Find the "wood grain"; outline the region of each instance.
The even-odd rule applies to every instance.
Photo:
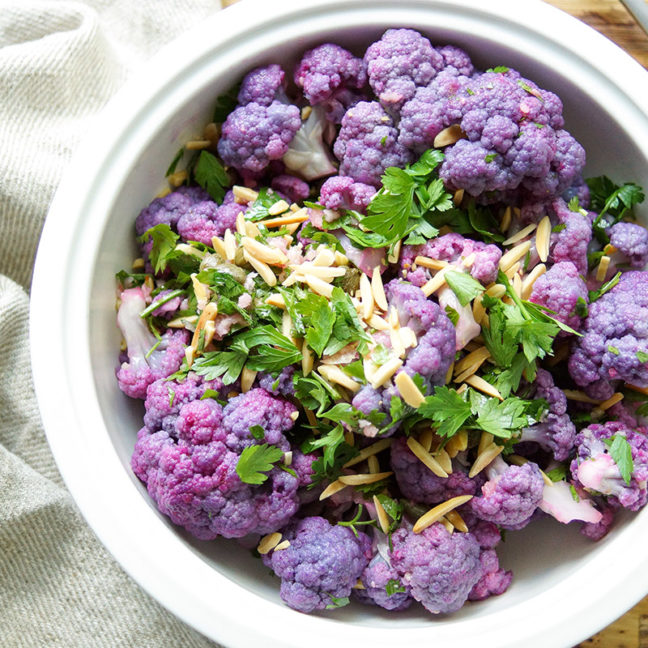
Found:
[[[579,18],[623,48],[645,67],[648,68],[648,37],[637,24],[621,3],[616,0],[544,0],[551,4]],[[626,614],[599,633],[582,643],[575,648],[648,648],[648,596]],[[233,4],[238,0],[222,0],[223,7]]]

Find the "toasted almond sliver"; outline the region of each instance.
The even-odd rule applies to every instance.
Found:
[[[402,345],[406,348],[415,348],[418,344],[418,339],[416,335],[412,329],[408,327],[403,327],[398,330]]]
[[[192,285],[199,309],[204,309],[206,305],[209,300],[211,292],[209,288],[206,284],[201,283],[197,278],[196,272],[191,274]]]
[[[396,308],[392,306],[389,311],[388,320],[390,327],[396,329],[400,327],[400,323],[397,312]]]
[[[423,267],[436,270],[440,270],[449,264],[445,261],[438,260],[423,256],[417,256],[415,259],[415,264]]]
[[[479,455],[483,452],[485,448],[493,444],[494,440],[494,436],[490,433],[484,431],[481,434],[477,452]]]
[[[518,261],[508,268],[505,272],[506,275],[509,280],[509,281],[513,281],[514,276],[517,274],[521,266],[521,262]]]
[[[256,271],[266,283],[268,286],[272,287],[276,285],[277,281],[276,276],[270,267],[270,266],[251,255],[244,249],[244,257]]]
[[[624,396],[621,392],[617,392],[609,398],[598,405],[599,409],[604,411],[608,409],[622,400],[623,400]]]
[[[400,329],[390,329],[389,333],[392,351],[397,357],[401,358],[405,358],[405,347],[402,341],[400,334]]]
[[[412,407],[417,408],[426,400],[424,396],[412,379],[405,371],[401,371],[395,378],[395,384],[404,401]]]
[[[460,206],[464,196],[464,189],[459,189],[454,192],[453,197],[453,202],[455,206]]]
[[[393,474],[390,470],[385,472],[345,475],[341,475],[338,479],[342,484],[355,486],[365,484],[374,483],[390,476]]]
[[[383,533],[387,534],[389,530],[390,523],[389,518],[383,506],[380,501],[375,494],[373,497],[373,502],[376,509],[376,512],[379,525]]]
[[[401,247],[401,239],[393,246],[392,251],[388,252],[387,259],[388,263],[393,263],[391,264],[397,263],[400,255]]]
[[[377,389],[387,382],[396,372],[403,365],[403,361],[399,358],[393,358],[389,360],[378,369],[373,376],[372,380],[370,382],[373,388]]]
[[[369,473],[375,474],[380,472],[380,467],[378,459],[375,455],[371,455],[367,460],[367,464]]]
[[[246,235],[254,239],[260,235],[260,230],[254,222],[249,221],[245,220],[245,229]]]
[[[371,327],[377,330],[384,331],[390,329],[389,323],[385,320],[377,315],[374,314],[367,322]]]
[[[427,428],[420,433],[418,440],[422,447],[428,452],[430,452],[433,444],[437,445],[439,444],[434,442],[439,440],[438,439],[435,433],[431,428]]]
[[[480,361],[484,361],[490,357],[490,351],[485,346],[481,346],[468,354],[458,362],[455,364],[455,374],[458,374],[465,370],[476,362]]]
[[[225,259],[227,258],[227,252],[224,241],[220,238],[215,235],[212,239],[212,246],[217,254],[218,254]]]
[[[648,387],[642,387],[634,385],[629,383],[624,383],[627,388],[642,394],[648,395]]]
[[[471,268],[474,263],[476,259],[476,255],[475,253],[471,253],[463,259],[462,264],[463,267],[467,268]]]
[[[536,228],[536,224],[532,223],[519,231],[515,234],[504,241],[501,245],[504,246],[510,245],[519,241],[520,241],[533,232]]]
[[[407,445],[414,455],[436,475],[443,478],[448,477],[448,474],[439,463],[417,440],[410,436],[407,440]]]
[[[445,472],[452,475],[452,464],[451,459],[445,449],[441,448],[436,452],[435,457]]]
[[[289,210],[290,206],[285,200],[281,199],[274,203],[268,210],[268,214],[271,216],[277,216]]]
[[[257,371],[252,370],[246,367],[244,367],[241,372],[241,392],[245,393],[249,391],[253,384],[257,374]]]
[[[435,274],[436,275],[421,287],[426,297],[429,297],[442,287],[445,283],[445,269],[441,269]]]
[[[546,273],[546,267],[544,263],[541,263],[536,266],[533,269],[526,278],[523,279],[522,286],[521,295],[522,299],[527,300],[530,296],[532,292],[534,284],[539,277]]]
[[[271,219],[268,219],[260,222],[267,228],[278,228],[283,226],[296,225],[295,229],[304,221],[308,220],[309,216],[308,210],[304,208],[300,209],[300,210]]]
[[[302,347],[302,372],[304,376],[308,376],[313,368],[314,362],[314,358],[312,353],[305,341]]]
[[[538,255],[540,259],[543,263],[546,262],[549,254],[551,230],[551,222],[548,216],[545,216],[540,222],[536,231],[535,244]]]
[[[469,472],[469,477],[471,478],[478,474],[492,462],[503,450],[503,446],[492,444],[485,448],[483,452],[478,455]]]
[[[325,281],[317,277],[310,275],[303,275],[303,281],[305,281],[312,291],[328,298],[329,300],[332,296],[333,286]]]
[[[358,391],[362,386],[337,366],[333,365],[327,365],[323,364],[318,367],[317,371],[326,379],[337,384],[341,385],[354,393]]]
[[[531,245],[531,241],[529,240],[517,245],[512,248],[501,257],[499,264],[499,267],[504,273],[529,252]]]
[[[330,483],[328,487],[320,494],[319,499],[320,501],[325,499],[349,486],[349,484],[343,483],[338,479]]]
[[[286,307],[285,301],[283,295],[277,293],[269,296],[265,301],[266,304],[274,306],[283,309]]]
[[[343,465],[344,469],[361,462],[375,455],[391,446],[392,442],[392,438],[383,439],[372,444],[360,450],[359,454],[354,457]]]
[[[243,204],[256,201],[258,197],[258,192],[244,186],[234,185],[232,189],[235,200],[235,202],[239,204]]]
[[[208,302],[199,317],[192,339],[190,346],[196,349],[198,345],[200,333],[207,321],[215,319],[218,314],[218,309],[217,304],[213,302]]]
[[[196,315],[190,315],[192,316],[182,317],[171,320],[167,323],[167,327],[172,328],[187,328],[187,324],[194,324],[198,321],[199,317]]]
[[[374,299],[379,308],[384,311],[388,311],[388,306],[381,274],[378,265],[373,270],[371,281],[371,287]]]
[[[469,530],[465,522],[461,516],[456,510],[446,512],[445,516],[458,531],[465,533],[467,533]]]
[[[243,212],[239,212],[236,218],[235,224],[237,232],[242,236],[247,236],[245,216]]]
[[[451,458],[453,458],[460,452],[467,449],[468,439],[468,434],[466,430],[463,429],[458,432],[446,443],[445,448],[446,451]]]
[[[521,297],[522,291],[522,280],[519,272],[516,272],[513,277],[513,286],[512,284],[513,289],[518,296],[519,297]]]
[[[165,187],[157,193],[155,197],[158,198],[163,198],[171,193],[171,188],[169,187]]]
[[[460,139],[465,138],[465,134],[458,124],[454,124],[440,131],[436,136],[433,143],[434,148],[442,148],[454,144]]]
[[[420,533],[426,528],[435,522],[439,521],[443,517],[449,512],[471,500],[473,495],[462,495],[450,499],[434,507],[428,511],[415,522],[413,529],[413,533]]]
[[[236,255],[237,243],[234,235],[229,228],[225,232],[224,237],[225,255],[227,260],[231,262],[235,261]]]
[[[259,260],[269,265],[284,266],[288,263],[288,259],[282,251],[277,248],[266,245],[248,236],[243,236],[241,243],[247,252]]]
[[[145,263],[144,259],[140,257],[140,258],[135,259],[132,264],[132,270],[139,270],[144,268],[145,267]]]
[[[292,319],[288,311],[284,311],[282,314],[282,325],[281,323],[282,334],[286,337],[290,339],[292,337],[293,323]]]
[[[192,346],[189,346],[185,348],[185,358],[187,362],[189,369],[192,365],[194,360],[195,354],[196,349]]]
[[[454,525],[444,516],[437,521],[442,524],[446,529],[449,534],[452,534],[454,531]]]
[[[318,248],[317,253],[315,257],[312,262],[312,266],[320,266],[325,267],[332,266],[335,262],[335,252],[329,248],[322,245]]]
[[[259,554],[264,555],[268,553],[277,546],[280,541],[282,537],[282,534],[278,532],[273,532],[263,537],[257,546],[257,550]]]
[[[213,143],[209,140],[190,140],[185,143],[185,150],[201,150],[209,147]]]
[[[598,405],[599,401],[590,397],[581,391],[568,389],[564,389],[563,392],[568,400],[593,404]]]
[[[467,378],[464,382],[487,395],[497,398],[502,401],[504,400],[502,396],[498,390],[492,385],[486,381],[482,378],[474,375]]]
[[[597,281],[601,282],[605,279],[611,260],[609,256],[605,255],[601,257],[596,273],[595,277]]]
[[[373,297],[371,284],[366,274],[362,273],[360,279],[360,288],[362,308],[362,315],[363,319],[368,320],[373,313],[374,309],[374,297]]]
[[[290,545],[290,541],[289,540],[285,540],[277,544],[277,545],[274,549],[275,552],[280,551],[287,549]]]
[[[212,341],[215,335],[216,330],[216,326],[214,320],[210,320],[205,323],[204,328],[203,348],[206,349]]]
[[[167,180],[171,186],[176,188],[179,187],[187,180],[188,174],[186,170],[181,170],[169,175],[167,178]]]
[[[500,232],[505,232],[509,229],[512,219],[512,208],[509,206],[507,206],[504,211],[501,219],[499,228]]]

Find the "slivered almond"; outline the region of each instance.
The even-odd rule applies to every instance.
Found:
[[[258,192],[244,186],[234,185],[232,188],[232,190],[236,203],[240,204],[244,204],[256,201],[258,197]]]
[[[513,289],[518,296],[519,297],[521,297],[522,291],[522,280],[520,275],[517,271],[513,277],[513,281],[512,284]]]
[[[444,383],[444,384],[448,384],[452,379],[454,368],[454,363],[452,363],[446,372]]]
[[[367,322],[374,329],[382,331],[390,329],[389,323],[385,320],[377,315],[374,314]]]
[[[373,270],[371,281],[371,288],[375,302],[381,310],[386,311],[388,310],[388,306],[381,274],[378,265]]]
[[[433,143],[434,148],[442,148],[454,144],[459,140],[465,138],[465,134],[458,124],[454,124],[440,131],[436,136]]]
[[[169,187],[165,187],[157,193],[155,197],[158,198],[163,198],[171,193],[171,189]]]
[[[371,284],[366,274],[362,273],[360,279],[360,288],[362,308],[362,315],[363,319],[368,320],[373,313],[374,309],[374,297],[373,297]]]
[[[309,215],[308,211],[305,207],[299,210],[279,217],[262,221],[260,222],[267,228],[277,228],[289,225],[297,225],[309,219]]]
[[[190,245],[184,243],[180,243],[175,246],[175,250],[181,252],[185,254],[194,256],[201,259],[205,257],[205,252],[198,249]]]
[[[321,501],[340,491],[349,486],[349,484],[343,483],[339,479],[330,483],[328,487],[320,494],[319,499]]]
[[[286,307],[285,301],[283,295],[277,293],[269,296],[265,301],[266,304],[274,306],[283,309]]]
[[[390,327],[396,329],[400,327],[400,323],[397,312],[396,308],[392,306],[389,311],[388,320]]]
[[[546,216],[540,221],[536,232],[535,243],[539,258],[543,263],[546,262],[549,254],[551,230],[551,222],[548,216]]]
[[[385,363],[381,367],[377,369],[370,382],[373,388],[377,389],[390,379],[403,364],[402,360],[398,358],[392,358]]]
[[[383,439],[372,444],[360,450],[359,454],[354,457],[342,466],[343,468],[347,468],[363,461],[375,455],[391,446],[392,442],[391,438]]]
[[[521,266],[521,262],[518,261],[508,268],[505,272],[506,275],[510,282],[511,281],[512,281],[514,277],[518,272]],[[506,298],[504,299],[508,299],[510,298]]]
[[[209,300],[211,292],[209,288],[206,284],[201,283],[197,278],[196,273],[191,274],[192,285],[197,302],[198,307],[200,310],[204,309],[206,305]]]
[[[299,412],[298,410],[294,410],[290,415],[291,420],[296,421],[299,417]]]
[[[507,206],[504,211],[501,219],[499,228],[500,232],[505,232],[509,229],[512,219],[512,210],[510,206]]]
[[[494,440],[494,436],[490,433],[483,431],[481,434],[478,446],[477,454],[481,454],[484,450],[484,449],[492,444]]]
[[[387,258],[388,263],[397,263],[400,255],[401,247],[401,239],[393,246],[392,250],[388,253]]]
[[[305,342],[302,346],[302,363],[301,361],[302,368],[302,372],[304,376],[308,376],[312,370],[314,363],[314,358],[312,352],[308,346]]]
[[[525,238],[535,230],[537,226],[534,222],[533,224],[528,225],[519,231],[515,234],[504,241],[501,245],[504,246],[510,245],[518,242]]]
[[[524,257],[529,252],[531,245],[531,241],[528,240],[513,247],[502,256],[499,263],[499,267],[504,273],[515,263]]]
[[[216,330],[216,326],[214,320],[210,320],[205,323],[203,329],[204,333],[203,344],[203,349],[206,349],[212,341],[215,335]]]
[[[260,231],[255,223],[250,221],[245,221],[245,232],[248,237],[255,238],[260,236]]]
[[[232,262],[235,260],[236,256],[237,243],[234,235],[229,228],[225,231],[224,238],[225,256],[228,261]]]
[[[423,267],[436,270],[440,270],[449,264],[445,261],[438,260],[423,256],[417,256],[415,259],[415,264]]]
[[[366,588],[360,579],[358,579],[355,585],[352,586],[352,589],[364,590]],[[308,108],[310,108],[310,106],[305,107]],[[304,110],[306,109],[302,109],[302,111]]]
[[[185,348],[185,357],[188,367],[191,367],[193,363],[195,355],[196,350],[193,346],[189,346]]]
[[[480,473],[485,468],[503,451],[503,447],[493,443],[484,449],[482,453],[478,455],[469,472],[469,477],[471,478]]]
[[[355,440],[353,432],[350,430],[346,430],[344,433],[344,437],[347,444],[353,447],[355,444]]]
[[[185,150],[201,150],[209,147],[213,143],[209,140],[190,140],[185,143]]]
[[[280,551],[287,549],[290,545],[290,541],[289,540],[285,540],[275,546],[274,550],[275,552]]]
[[[594,404],[598,405],[599,401],[590,397],[582,391],[568,389],[564,389],[563,392],[567,399],[574,401]]]
[[[449,476],[452,472],[452,464],[451,459],[445,449],[441,448],[436,452],[435,457],[439,464]]]
[[[218,314],[217,303],[211,302],[206,305],[201,314],[196,325],[196,329],[194,332],[190,346],[196,350],[197,348],[200,336],[200,332],[203,328],[206,322],[210,320],[214,320]]]
[[[257,372],[246,367],[244,367],[241,372],[241,392],[245,393],[249,391],[253,384],[257,374]]]
[[[328,380],[344,387],[355,393],[362,387],[362,386],[337,366],[331,365],[326,365],[322,364],[317,369],[318,373]]]
[[[490,351],[485,346],[481,346],[468,354],[458,362],[455,364],[455,374],[459,374],[477,362],[482,363],[490,357]]]
[[[266,245],[248,236],[243,236],[241,243],[246,251],[252,256],[261,261],[269,265],[284,266],[288,263],[288,259],[284,253],[277,248]]]
[[[610,408],[614,405],[623,400],[624,396],[621,392],[617,392],[609,398],[598,405],[598,408],[604,411]]]
[[[349,261],[346,255],[343,254],[336,250],[335,255],[335,264],[339,266],[347,266],[349,265]]]
[[[338,479],[341,483],[352,486],[365,484],[374,483],[392,475],[393,471],[385,471],[387,472],[357,474],[349,475],[341,475]]]
[[[375,455],[371,455],[367,460],[367,464],[369,473],[375,474],[380,472],[380,468],[378,459]]]
[[[271,216],[277,216],[289,210],[290,206],[285,200],[281,199],[274,203],[268,210],[268,214]]]
[[[181,170],[169,175],[167,178],[167,180],[171,186],[175,188],[179,187],[187,180],[188,174],[186,170]]]
[[[414,455],[436,475],[443,478],[448,477],[448,474],[439,463],[417,440],[410,436],[407,440],[407,445]]]
[[[290,339],[292,337],[293,323],[292,319],[287,310],[282,313],[282,322],[281,326],[282,330],[282,334],[286,337]]]
[[[453,202],[455,206],[459,206],[461,203],[463,199],[464,195],[464,189],[459,189],[454,192],[453,197]]]
[[[451,535],[454,531],[454,525],[444,516],[439,519],[438,522],[442,524],[446,529],[446,531]]]
[[[335,261],[335,254],[333,250],[324,246],[320,246],[317,250],[317,253],[315,257],[312,262],[312,265],[317,266],[323,266],[325,267],[333,265]]]
[[[428,428],[422,432],[419,436],[418,440],[421,445],[427,452],[431,452],[432,445],[436,438],[436,435],[432,429]]]
[[[456,390],[457,394],[461,394],[466,391],[467,387],[466,383],[462,383]]]
[[[284,465],[289,466],[292,464],[293,457],[293,453],[292,451],[288,451],[284,453],[284,462],[283,460]],[[296,411],[291,414],[291,420],[295,420],[299,417],[299,413],[300,412]],[[293,415],[298,415],[296,416],[293,419]]]
[[[396,356],[400,358],[404,358],[405,354],[405,348],[402,342],[400,334],[400,329],[390,329],[389,333],[392,351]]]
[[[132,264],[132,269],[135,270],[139,270],[144,268],[145,267],[145,263],[144,259],[140,257],[140,258],[135,259]]]
[[[268,553],[277,546],[280,541],[282,537],[282,534],[278,532],[273,532],[263,537],[257,546],[257,550],[259,554],[264,555]]]
[[[630,389],[639,393],[643,394],[648,395],[648,387],[642,387],[634,385],[629,383],[625,383],[625,386]]]
[[[613,255],[614,253],[618,251],[618,250],[615,246],[610,243],[607,243],[603,249],[603,253],[606,255]]]
[[[413,533],[420,533],[425,529],[435,522],[439,521],[443,517],[449,512],[471,500],[473,496],[471,495],[462,495],[450,499],[434,507],[428,511],[415,522],[413,529]]]
[[[305,275],[303,279],[311,289],[312,291],[317,293],[330,299],[332,296],[333,286],[325,281],[317,277],[310,275]]]
[[[389,528],[390,524],[389,517],[380,501],[375,494],[373,497],[373,502],[376,509],[376,512],[379,525],[382,531],[386,534],[389,532]]]
[[[193,316],[182,317],[171,320],[166,324],[170,328],[187,328],[187,325],[195,324],[198,320],[198,315],[191,315]]]
[[[541,263],[536,266],[533,269],[525,279],[523,280],[522,285],[521,295],[522,299],[527,300],[530,296],[532,292],[534,284],[539,277],[546,273],[546,268],[545,264]]]
[[[464,382],[485,394],[493,397],[498,399],[502,401],[504,400],[502,396],[498,390],[492,385],[479,376],[471,375],[473,376],[468,377]]]
[[[427,298],[445,285],[445,269],[440,269],[435,275],[435,276],[422,286],[422,289]]]
[[[276,285],[277,279],[270,266],[251,255],[244,249],[244,258],[256,271],[266,283],[268,286],[272,287]]]
[[[467,526],[465,522],[459,513],[455,510],[451,510],[446,513],[445,516],[458,531],[465,533],[469,531]]]
[[[463,267],[467,268],[471,268],[474,263],[476,259],[476,255],[475,253],[471,253],[463,259],[462,264]]]
[[[448,453],[449,457],[453,458],[460,452],[467,449],[468,439],[468,435],[467,431],[462,429],[458,432],[446,443],[445,448],[446,452]]]
[[[235,224],[236,230],[241,236],[247,236],[246,227],[246,223],[243,211],[239,213],[236,218]]]
[[[220,238],[215,235],[212,239],[212,246],[217,254],[218,254],[225,259],[227,258],[227,252],[224,241]]]
[[[595,276],[596,280],[600,282],[604,281],[611,261],[610,257],[606,255],[601,257]]]
[[[395,378],[395,384],[404,401],[412,407],[417,408],[424,402],[425,398],[424,396],[412,379],[405,371],[401,371]]]

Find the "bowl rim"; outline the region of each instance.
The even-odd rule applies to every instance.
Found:
[[[138,129],[151,122],[169,106],[161,98],[178,90],[179,79],[244,36],[259,44],[266,29],[278,30],[280,21],[358,12],[374,19],[395,9],[389,0],[311,0],[306,8],[301,0],[285,0],[271,7],[263,0],[248,0],[223,12],[218,12],[162,49],[126,83],[95,121],[92,136],[83,141],[66,170],[46,220],[35,262],[30,310],[30,336],[34,384],[47,437],[63,479],[89,525],[129,575],[174,614],[209,637],[231,646],[249,646],[254,640],[271,647],[303,645],[301,638],[308,636],[311,646],[324,646],[343,638],[351,645],[393,646],[398,631],[398,642],[423,647],[433,638],[465,645],[451,622],[439,622],[432,628],[370,628],[302,614],[263,599],[214,570],[206,570],[204,561],[186,544],[179,548],[178,535],[162,523],[138,493],[115,453],[97,404],[89,353],[73,353],[75,349],[89,349],[88,314],[92,306],[89,276],[78,269],[95,267],[98,242],[93,239],[94,216],[102,211],[96,206],[103,200],[110,205],[110,187],[118,186],[124,170],[117,168],[117,160],[134,159],[139,149]],[[555,45],[611,83],[642,113],[647,122],[634,124],[644,135],[644,151],[648,160],[648,73],[616,45],[574,18],[538,0],[498,0],[485,7],[482,0],[400,0],[398,13],[434,10],[486,16],[517,28]],[[544,630],[541,642],[529,624],[517,623],[515,637],[500,637],[503,613],[461,621],[463,628],[485,646],[550,645],[573,645],[611,622],[647,593],[642,576],[648,576],[648,554],[632,566],[622,563],[620,555],[642,555],[639,532],[617,538],[613,547],[604,547],[609,581],[603,592],[598,584],[599,574],[582,574],[591,597],[574,601],[565,587],[551,588],[561,614],[550,620],[543,618]],[[138,532],[154,528],[159,552],[174,552],[174,563],[161,567]],[[537,601],[530,599],[515,606],[518,619],[534,619]],[[205,586],[228,589],[226,595],[217,595],[218,609],[201,595]],[[260,623],[251,623],[241,610],[252,608]],[[648,532],[647,514],[632,523]],[[97,427],[91,438],[82,432],[90,420]],[[78,178],[89,178],[88,186],[79,192]],[[87,458],[102,457],[101,465],[88,463]],[[187,61],[186,50],[195,54]],[[87,210],[90,220],[82,221]]]

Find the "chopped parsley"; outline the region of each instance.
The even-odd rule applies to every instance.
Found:
[[[205,150],[202,150],[193,169],[193,175],[195,180],[201,187],[207,191],[214,201],[220,204],[223,201],[226,191],[230,184],[229,178],[223,167],[217,158],[211,153]]]
[[[608,439],[604,439],[604,443],[608,446],[609,453],[616,464],[623,479],[629,486],[634,468],[632,453],[632,448],[624,435],[616,434]]]
[[[244,449],[239,457],[236,467],[236,472],[242,482],[249,484],[258,485],[264,483],[268,478],[267,474],[279,460],[283,458],[284,452],[278,447],[266,444],[248,446]]]

